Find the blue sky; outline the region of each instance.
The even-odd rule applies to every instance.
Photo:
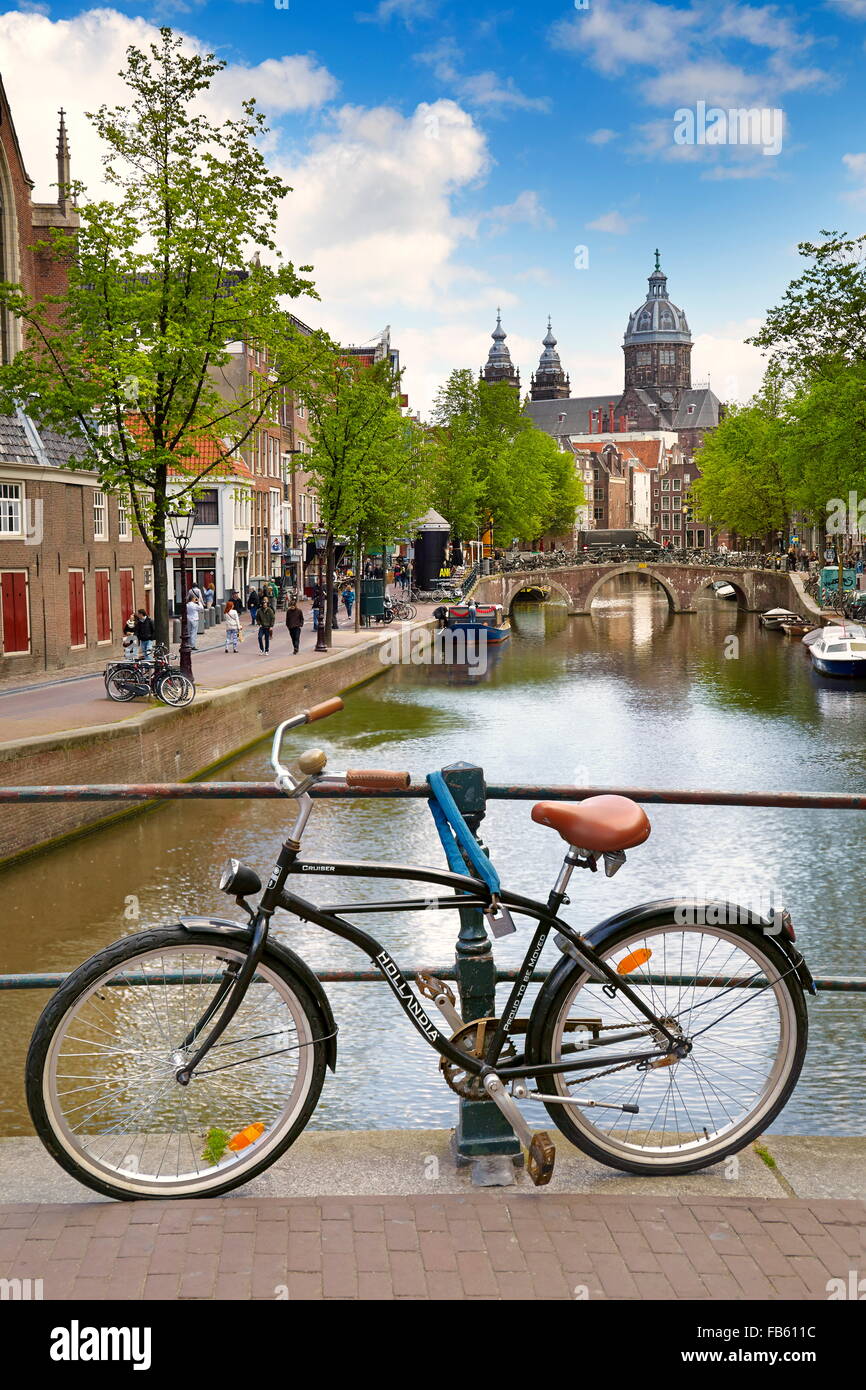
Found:
[[[807,7],[698,1],[599,0],[512,7],[430,0],[290,1],[286,10],[267,0],[219,3],[161,0],[159,4],[24,3],[0,15],[0,66],[37,196],[50,196],[56,106],[67,107],[75,172],[93,183],[100,167],[83,110],[122,93],[115,76],[127,43],[145,41],[153,25],[167,23],[222,56],[230,67],[213,95],[214,111],[227,114],[244,95],[256,95],[272,121],[270,158],[294,186],[281,221],[281,241],[294,260],[313,260],[323,303],[300,306],[302,314],[346,340],[364,342],[387,323],[403,356],[411,402],[424,409],[451,367],[480,365],[500,302],[510,347],[528,385],[550,312],[575,395],[618,388],[622,380],[621,338],[629,312],[639,305],[658,245],[673,299],[686,310],[695,340],[694,373],[727,398],[749,396],[760,380],[760,357],[742,343],[799,268],[795,244],[827,227],[860,232],[866,207],[866,139],[863,73],[866,51],[866,0],[830,0]],[[782,112],[781,151],[767,156],[759,145],[678,145],[674,141],[675,112],[701,103],[723,111],[744,106]],[[575,268],[575,247],[588,248],[588,267]]]

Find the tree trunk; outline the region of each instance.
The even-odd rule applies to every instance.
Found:
[[[355,594],[354,621],[354,628],[357,633],[361,626],[361,557],[362,549],[360,537],[358,537],[355,544],[354,563],[353,567],[355,576],[354,582]]]
[[[335,538],[333,533],[329,530],[327,534],[327,539],[325,555],[326,570],[325,583],[325,644],[330,649],[332,642],[332,625],[333,607]]]
[[[166,495],[167,469],[158,470],[154,492],[154,508],[150,548],[153,561],[154,605],[153,617],[156,643],[169,647],[167,553],[166,544],[166,513],[168,506],[168,499]]]

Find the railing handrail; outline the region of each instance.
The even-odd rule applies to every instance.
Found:
[[[673,789],[602,785],[581,787],[564,785],[487,783],[485,791],[488,800],[581,800],[598,795],[621,795],[640,803],[663,805],[705,805],[804,809],[866,810],[866,793],[741,792],[683,788]],[[172,799],[278,799],[286,795],[272,782],[215,782],[59,785],[45,786],[24,785],[0,787],[0,805],[60,801],[138,801]],[[354,798],[358,797],[428,799],[431,791],[423,781],[405,788],[371,789],[334,782],[325,786],[311,788],[311,795],[318,798]]]

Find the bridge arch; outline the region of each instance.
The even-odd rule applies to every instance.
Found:
[[[702,593],[711,588],[714,583],[721,582],[727,583],[735,590],[737,606],[738,608],[751,609],[752,605],[749,595],[742,582],[742,577],[736,571],[729,573],[722,571],[715,574],[705,576],[700,582],[695,590],[695,594]]]
[[[593,599],[597,596],[612,577],[627,574],[638,574],[648,577],[661,587],[667,597],[672,612],[681,612],[684,606],[680,596],[666,577],[650,566],[626,563],[617,565],[599,577],[586,594],[584,606],[587,611],[590,609]]]
[[[561,583],[554,579],[546,572],[529,572],[523,577],[510,585],[505,607],[509,613],[513,604],[520,593],[528,589],[537,588],[548,588],[560,598],[570,612],[574,610],[575,601],[573,596]]]

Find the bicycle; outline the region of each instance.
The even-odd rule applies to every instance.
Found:
[[[278,909],[354,944],[373,961],[413,1027],[439,1055],[443,1080],[459,1097],[494,1101],[527,1151],[527,1172],[537,1186],[550,1182],[556,1151],[547,1131],[532,1131],[517,1101],[540,1102],[563,1135],[591,1157],[622,1171],[660,1175],[694,1172],[743,1148],[766,1128],[786,1103],[801,1070],[808,1031],[805,995],[815,989],[786,912],[766,917],[728,903],[665,899],[618,912],[583,936],[558,915],[574,870],[616,872],[651,831],[644,810],[627,798],[605,795],[574,803],[539,802],[532,821],[559,833],[568,848],[546,903],[507,890],[461,815],[440,772],[427,776],[430,806],[448,870],[392,863],[317,861],[300,857],[315,788],[405,789],[410,774],[391,770],[327,774],[325,752],[308,749],[290,769],[281,762],[285,733],[342,709],[337,697],[283,722],[275,732],[271,756],[277,787],[296,803],[295,817],[265,887],[254,869],[232,858],[219,883],[248,919],[190,917],[125,938],[98,952],[68,977],[37,1021],[27,1059],[27,1099],[37,1134],[59,1164],[95,1191],[114,1198],[182,1198],[226,1193],[265,1170],[297,1139],[315,1110],[327,1069],[336,1067],[337,1023],[322,985],[300,956],[268,934]],[[512,914],[530,919],[535,929],[507,1001],[496,1016],[465,1022],[450,987],[428,970],[416,974],[420,998],[388,950],[349,916],[432,910],[480,909],[495,938],[516,930]],[[318,906],[288,888],[290,878],[353,876],[423,882],[437,896]],[[527,1019],[517,1013],[550,931],[562,954],[542,984]],[[446,1023],[442,1032],[421,1000],[431,1000]]]
[[[107,695],[113,700],[119,702],[128,702],[141,696],[154,695],[163,702],[174,707],[182,707],[191,702],[195,695],[195,684],[177,667],[171,665],[167,648],[160,644],[155,649],[153,658],[149,660],[137,659],[132,661],[110,663],[104,670],[104,681]]]

